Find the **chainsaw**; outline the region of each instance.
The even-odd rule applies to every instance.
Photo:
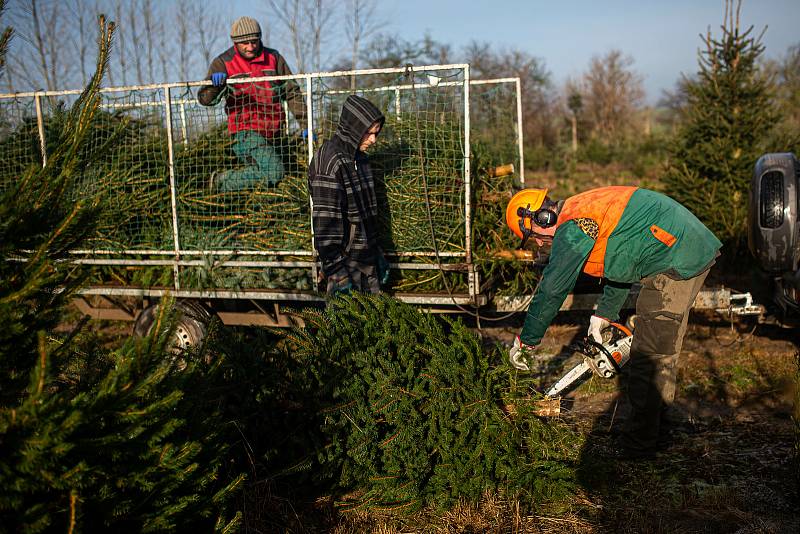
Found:
[[[601,332],[602,342],[598,343],[590,336],[574,344],[569,348],[583,355],[582,361],[576,365],[546,391],[545,397],[556,397],[580,384],[593,374],[606,379],[610,379],[619,373],[622,366],[626,364],[630,358],[631,345],[633,337],[631,330],[622,325],[616,323],[612,323]]]

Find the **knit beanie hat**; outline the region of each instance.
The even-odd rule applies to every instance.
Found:
[[[244,42],[261,38],[261,29],[259,23],[251,17],[243,16],[236,20],[232,25],[230,37],[234,43]]]

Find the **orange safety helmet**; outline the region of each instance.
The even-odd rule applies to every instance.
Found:
[[[506,222],[511,231],[520,238],[526,240],[533,233],[532,222],[530,216],[520,215],[519,210],[522,207],[526,212],[531,214],[541,207],[547,194],[548,189],[525,189],[515,194],[508,203],[506,210]],[[524,219],[528,218],[527,223]]]

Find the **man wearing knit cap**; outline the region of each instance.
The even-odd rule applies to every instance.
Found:
[[[229,78],[246,78],[268,76],[280,76],[292,74],[283,56],[276,50],[265,47],[261,40],[262,33],[259,23],[251,17],[241,17],[233,23],[230,35],[234,45],[211,62],[206,79],[212,81],[211,85],[203,86],[198,93],[198,101],[205,106],[214,106],[224,97],[229,132],[234,139],[233,149],[240,161],[247,163],[243,168],[212,175],[212,187],[220,191],[234,191],[260,184],[275,185],[284,177],[284,169],[280,154],[276,146],[285,117],[281,102],[286,101],[294,116],[302,125],[305,121],[304,98],[295,80],[266,81],[241,83],[227,83]]]

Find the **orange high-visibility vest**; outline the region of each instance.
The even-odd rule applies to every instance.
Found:
[[[632,195],[639,188],[628,186],[610,186],[587,191],[566,199],[557,220],[557,227],[570,220],[582,218],[588,218],[593,220],[599,225],[599,232],[594,245],[584,266],[583,271],[591,276],[602,277],[604,272],[604,262],[608,238],[616,227]]]

